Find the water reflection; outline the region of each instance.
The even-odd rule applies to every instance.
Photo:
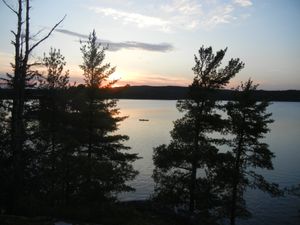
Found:
[[[176,101],[142,100],[120,100],[118,105],[121,109],[122,115],[127,115],[130,117],[121,124],[119,132],[131,136],[128,145],[132,147],[132,151],[140,154],[143,158],[134,163],[135,168],[140,171],[140,175],[131,184],[136,188],[136,192],[132,193],[128,193],[120,196],[121,200],[140,200],[149,198],[153,190],[154,184],[151,177],[153,169],[152,157],[153,153],[153,147],[170,142],[170,131],[173,127],[172,121],[174,121],[182,116],[176,109]],[[300,112],[300,103],[274,103],[269,107],[269,111],[273,113],[272,118],[276,121],[270,126],[271,131],[266,138],[266,142],[270,145],[270,149],[275,153],[276,157],[273,161],[274,167],[274,171],[261,171],[260,173],[265,176],[267,180],[278,183],[282,187],[294,185],[300,183],[300,140],[299,136],[300,132],[300,122],[299,118]],[[295,225],[300,223],[300,219],[298,210],[300,210],[300,199],[296,197],[290,196],[275,199],[266,194],[256,190],[249,190],[246,194],[246,200],[250,211],[254,214],[252,219],[239,221],[238,224],[288,224]],[[150,119],[146,122],[138,121],[141,118]]]
[[[153,170],[152,156],[153,154],[153,147],[168,142],[170,139],[169,131],[173,128],[173,121],[180,117],[180,115],[176,109],[176,101],[164,101],[142,100],[120,100],[118,106],[120,107],[122,115],[127,115],[130,117],[123,122],[122,121],[119,132],[122,134],[127,134],[130,138],[128,145],[132,148],[132,152],[138,153],[143,158],[134,162],[134,166],[140,173],[136,179],[131,184],[136,188],[136,192],[123,195],[121,195],[121,200],[126,200],[147,199],[152,192],[154,187],[154,183],[151,177]],[[150,120],[146,122],[138,121],[142,117]]]

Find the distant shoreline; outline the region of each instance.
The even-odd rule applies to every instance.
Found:
[[[144,100],[148,99],[159,100],[171,100],[186,99],[188,92],[188,87],[174,86],[128,86],[126,87],[115,87],[109,91],[109,96],[114,98],[121,99],[140,99]],[[258,90],[253,92],[253,96],[258,100],[278,101],[283,102],[300,102],[300,90],[292,90],[274,91]],[[214,91],[215,99],[222,100],[233,100],[235,95],[236,91],[232,90],[224,89]]]
[[[156,100],[173,100],[186,99],[188,92],[188,87],[174,86],[126,86],[122,87],[116,87],[104,90],[104,95],[106,98],[125,99]],[[258,100],[264,100],[278,102],[300,102],[300,90],[284,90],[276,91],[258,90],[253,92],[253,96]],[[224,89],[214,91],[214,97],[219,100],[233,100],[235,95],[236,91],[232,90]],[[33,99],[40,98],[46,94],[46,90],[36,89],[30,89],[25,91],[29,99]],[[13,95],[13,91],[10,89],[0,88],[0,99],[11,99]],[[84,87],[77,87],[75,88],[71,88],[71,90],[78,90]]]

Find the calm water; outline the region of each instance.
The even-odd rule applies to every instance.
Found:
[[[162,100],[120,100],[118,104],[122,114],[130,117],[120,124],[120,133],[129,135],[130,139],[126,144],[132,148],[132,152],[138,153],[143,158],[134,163],[135,167],[140,173],[136,179],[130,184],[136,189],[136,192],[125,194],[119,197],[123,200],[141,200],[149,198],[153,190],[154,184],[151,177],[153,169],[152,157],[153,153],[153,147],[163,144],[168,144],[170,140],[170,131],[173,127],[173,121],[183,116],[176,109],[176,101]],[[270,126],[271,132],[266,136],[266,141],[269,145],[271,150],[275,153],[276,157],[273,161],[274,171],[260,171],[269,181],[276,182],[282,187],[286,187],[300,183],[300,103],[282,103],[276,102],[269,107],[269,111],[273,113],[272,118],[276,121]],[[278,198],[272,198],[269,195],[257,190],[249,190],[246,194],[246,201],[249,208],[253,215],[252,219],[239,221],[239,224],[250,224],[265,225],[269,224],[284,225],[300,225],[300,198],[290,196]],[[142,122],[138,120],[142,118],[150,120],[147,122]]]

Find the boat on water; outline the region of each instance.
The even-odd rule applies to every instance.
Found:
[[[149,121],[149,119],[139,119],[139,121]]]

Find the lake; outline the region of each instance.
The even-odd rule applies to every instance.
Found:
[[[130,117],[121,123],[119,133],[128,135],[130,139],[126,144],[132,148],[131,152],[139,153],[142,158],[135,162],[134,166],[140,173],[135,180],[130,183],[137,191],[120,195],[120,200],[143,200],[149,198],[153,192],[154,184],[152,178],[153,164],[152,160],[153,148],[161,144],[168,144],[170,140],[170,131],[172,130],[174,121],[183,115],[176,110],[176,101],[166,100],[119,100],[118,105],[121,111],[121,115],[126,115]],[[270,171],[264,170],[260,172],[269,181],[278,183],[282,188],[300,184],[300,103],[290,102],[274,102],[268,109],[273,115],[274,123],[270,124],[271,132],[267,134],[265,141],[269,144],[271,151],[275,153],[276,157],[273,161],[274,170]],[[245,195],[246,202],[249,209],[253,215],[252,219],[236,221],[240,224],[246,225],[250,224],[263,225],[269,224],[276,225],[300,225],[300,198],[293,196],[274,198],[258,190],[248,190]],[[139,121],[139,119],[149,119],[149,121]]]

